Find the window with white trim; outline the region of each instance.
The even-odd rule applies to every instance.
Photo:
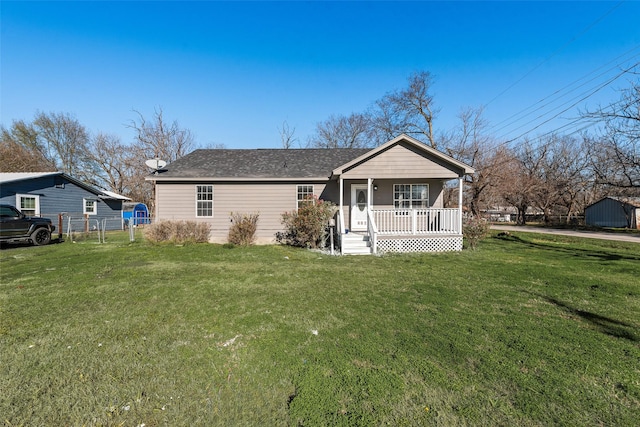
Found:
[[[24,214],[28,216],[36,216],[40,215],[39,197],[38,195],[16,194],[16,205],[20,211]]]
[[[97,200],[95,199],[84,198],[83,201],[83,214],[92,215],[98,214],[97,213]]]
[[[314,189],[313,185],[297,185],[297,208],[299,209],[305,201],[313,200],[314,193]]]
[[[196,217],[213,217],[213,185],[196,185]]]
[[[394,184],[394,207],[397,209],[420,208],[429,208],[429,184]]]

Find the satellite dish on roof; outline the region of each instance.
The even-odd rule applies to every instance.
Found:
[[[152,159],[145,161],[145,163],[149,168],[154,169],[157,173],[157,171],[162,169],[167,165],[166,161],[155,158],[156,159]]]

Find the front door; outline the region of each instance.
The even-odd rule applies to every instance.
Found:
[[[367,184],[351,184],[351,208],[350,213],[351,231],[367,231],[367,218],[368,196]]]

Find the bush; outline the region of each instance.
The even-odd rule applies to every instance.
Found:
[[[472,217],[464,221],[463,228],[463,236],[467,241],[471,249],[475,250],[479,241],[485,238],[489,233],[490,226],[489,222],[484,219],[477,217]]]
[[[297,211],[282,213],[282,223],[285,229],[283,232],[276,233],[276,240],[281,243],[299,247],[312,248],[324,247],[327,235],[327,227],[329,219],[333,217],[337,209],[336,205],[331,202],[321,200],[314,196],[307,199],[307,201],[303,202]]]
[[[244,246],[248,246],[254,243],[259,215],[258,213],[249,214],[231,213],[232,224],[229,230],[228,237],[228,242],[235,245]]]
[[[188,221],[160,221],[145,227],[145,237],[150,241],[155,243],[166,242],[170,242],[179,244],[190,243],[204,243],[209,241],[210,231],[210,225],[207,223]]]

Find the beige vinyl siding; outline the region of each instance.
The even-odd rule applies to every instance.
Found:
[[[442,180],[418,179],[393,179],[391,180],[374,180],[374,185],[378,185],[378,190],[373,192],[373,198],[372,200],[374,208],[389,209],[394,208],[394,201],[393,197],[394,189],[394,184],[429,184],[429,208],[443,208],[443,198],[442,194],[443,184]]]
[[[226,242],[229,228],[231,224],[230,214],[234,212],[243,213],[259,213],[258,229],[257,236],[258,243],[269,243],[274,241],[275,233],[282,230],[281,219],[282,213],[295,210],[297,203],[297,185],[313,185],[315,195],[320,197],[325,187],[325,183],[299,181],[301,182],[233,183],[200,182],[194,183],[157,183],[158,220],[182,220],[206,222],[211,225],[211,241],[216,242]],[[213,218],[196,218],[196,185],[213,185]]]
[[[419,152],[414,148],[405,144],[397,144],[375,156],[345,172],[341,175],[345,179],[358,179],[375,178],[380,179],[429,178],[450,179],[457,178],[459,171],[455,171],[446,166],[444,162],[424,152]]]
[[[429,198],[430,208],[443,208],[443,181],[432,179],[394,179],[387,180],[375,179],[372,184],[378,186],[378,190],[373,191],[373,196],[372,203],[374,209],[394,209],[393,190],[394,184],[422,184],[424,183],[429,185]],[[366,184],[367,180],[345,180],[344,185],[344,202],[343,211],[346,224],[350,225],[351,184]]]

